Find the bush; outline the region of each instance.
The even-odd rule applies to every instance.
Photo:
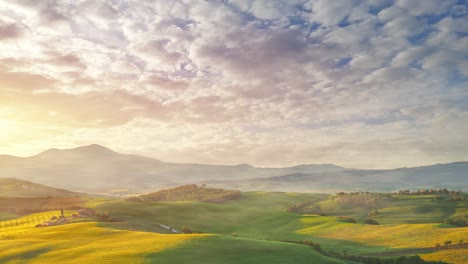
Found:
[[[338,216],[338,220],[342,222],[351,223],[356,223],[356,222],[353,218],[340,216],[339,218]]]
[[[143,202],[143,200],[138,197],[129,197],[125,199],[125,201],[130,202]]]
[[[193,232],[191,229],[186,226],[183,226],[182,228],[182,232],[185,234],[192,234]]]
[[[379,225],[379,223],[375,220],[369,218],[364,221],[365,224],[374,225]]]

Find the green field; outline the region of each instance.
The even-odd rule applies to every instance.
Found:
[[[34,225],[54,215],[59,215],[58,211],[27,215],[20,218],[0,222],[0,263],[49,263],[58,261],[68,263],[118,263],[123,260],[127,263],[349,263],[344,261],[324,256],[309,246],[284,242],[310,240],[318,244],[327,252],[346,253],[351,255],[396,256],[417,253],[427,260],[442,260],[454,263],[466,263],[467,249],[434,250],[434,244],[449,240],[455,243],[461,240],[468,241],[468,229],[440,223],[446,218],[463,217],[468,209],[465,201],[435,200],[428,196],[395,196],[391,200],[380,203],[379,215],[374,218],[382,225],[370,225],[361,223],[367,214],[369,208],[357,206],[353,210],[347,205],[331,199],[326,195],[283,193],[248,192],[238,199],[221,204],[185,201],[173,202],[130,202],[116,199],[86,198],[87,205],[100,213],[108,212],[115,222],[99,222],[95,219],[89,219],[61,226],[34,229]],[[302,211],[319,203],[322,215],[286,212],[288,207],[299,204],[306,204]],[[357,223],[350,223],[339,219],[338,216],[353,217]],[[187,227],[198,234],[180,234],[183,226]],[[160,225],[176,228],[179,234],[175,234]],[[9,214],[1,214],[6,219],[16,216]],[[68,215],[74,211],[65,211]]]
[[[170,235],[145,232],[118,230],[103,227],[94,222],[85,222],[45,228],[34,228],[30,225],[0,230],[0,263],[152,263],[290,263],[311,263],[309,262],[337,264],[349,262],[324,257],[307,246],[285,243],[274,242],[205,234],[176,234]]]

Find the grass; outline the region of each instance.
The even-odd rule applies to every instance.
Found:
[[[430,260],[435,261],[443,260],[447,262],[452,263],[459,264],[468,263],[468,249],[464,248],[466,249],[458,249],[442,250],[427,254],[421,254],[421,257],[426,260]]]
[[[3,221],[17,218],[19,216],[16,214],[12,213],[8,213],[0,212],[0,221]]]
[[[116,230],[100,227],[95,222],[85,222],[45,228],[23,228],[28,233],[20,237],[4,239],[0,240],[0,263],[55,263],[59,262],[64,263],[145,263],[148,259],[148,254],[158,252],[175,247],[189,240],[202,237],[202,235],[170,235],[140,232]]]
[[[298,215],[290,214],[280,211],[275,211],[246,208],[241,206],[213,204],[198,202],[153,202],[137,203],[118,201],[114,201],[97,205],[96,208],[101,211],[108,210],[113,217],[134,224],[134,229],[149,231],[155,231],[154,228],[158,228],[159,224],[164,224],[179,229],[183,226],[187,226],[194,230],[210,233],[229,235],[235,232],[244,237],[256,237],[260,238],[281,239],[281,236],[291,235],[290,231],[297,227],[297,223]],[[290,222],[292,226],[288,228]]]
[[[234,232],[240,237],[279,240],[302,240],[307,239],[320,243],[325,250],[341,252],[346,249],[349,254],[358,254],[362,255],[385,252],[396,252],[409,249],[417,249],[433,247],[435,243],[442,243],[447,240],[457,241],[461,239],[467,240],[468,234],[468,228],[455,228],[431,221],[448,216],[458,210],[464,210],[458,208],[462,203],[450,201],[435,201],[412,197],[398,199],[390,207],[395,215],[400,211],[403,218],[395,220],[388,217],[389,224],[375,226],[371,225],[346,223],[338,220],[336,216],[317,216],[286,213],[285,208],[297,203],[313,199],[322,199],[321,204],[329,203],[328,209],[334,208],[336,215],[349,216],[347,209],[340,211],[339,206],[333,205],[330,200],[323,201],[323,197],[304,194],[298,194],[252,192],[246,194],[241,198],[221,205],[196,202],[158,202],[132,203],[117,201],[99,202],[93,205],[101,210],[109,210],[111,215],[128,222],[143,230],[156,231],[157,223],[162,223],[178,228],[184,225],[198,231],[228,235]],[[418,210],[422,213],[435,214],[435,218],[418,218],[422,221],[429,222],[424,224],[400,224],[408,216],[407,222],[418,216],[417,210],[418,201],[421,202]],[[423,208],[428,204],[432,204],[435,208]],[[445,204],[454,205],[445,209]],[[389,214],[391,210],[382,214]],[[382,221],[380,217],[375,219]],[[456,252],[455,257],[460,253]]]
[[[223,236],[210,236],[202,239],[190,241],[176,248],[165,251],[160,254],[156,254],[152,257],[156,263],[164,263],[163,260],[171,260],[171,263],[187,263],[187,256],[191,256],[190,263],[193,264],[215,263],[236,264],[240,263],[247,264],[253,264],[276,263],[280,264],[287,263],[321,263],[325,264],[340,263],[351,263],[345,261],[329,258],[319,254],[308,246],[270,241],[263,241],[241,238],[235,238]]]
[[[23,223],[17,226],[0,223],[0,263],[14,263],[13,256],[18,256],[31,263],[46,263],[59,261],[70,263],[70,258],[80,263],[96,262],[99,257],[112,264],[117,258],[125,263],[342,263],[342,261],[324,257],[307,246],[277,242],[281,240],[311,240],[320,244],[324,250],[361,255],[389,252],[397,254],[403,250],[426,249],[447,240],[455,241],[468,240],[468,228],[459,228],[439,223],[440,218],[463,216],[467,210],[465,202],[436,201],[428,197],[397,197],[380,209],[380,215],[375,219],[384,224],[375,226],[358,223],[348,223],[338,220],[336,216],[356,217],[358,221],[367,216],[367,208],[347,208],[330,200],[324,195],[283,193],[248,192],[238,199],[219,204],[196,202],[127,202],[122,200],[85,198],[88,205],[100,212],[109,211],[110,216],[121,221],[110,223],[79,223],[47,228],[33,228],[32,219],[41,219],[40,214],[30,215],[7,223]],[[452,250],[430,251],[421,255],[426,260],[442,260],[455,263],[463,263],[467,249]],[[304,215],[286,212],[284,208],[307,201],[315,201],[320,204],[323,211],[327,211],[328,216]],[[168,225],[179,230],[184,226],[204,233],[197,235],[170,235],[160,224]],[[46,212],[43,217],[57,216],[59,212]],[[238,237],[232,237],[231,233],[237,233]]]
[[[206,234],[187,235],[183,234],[172,235],[112,229],[101,226],[95,222],[81,222],[58,226],[43,228],[35,228],[33,223],[0,229],[0,263],[160,263],[285,263],[323,263],[338,264],[347,262],[322,256],[307,246],[301,245]],[[39,216],[45,217],[56,215],[57,212],[49,212],[39,215],[31,215],[30,219],[35,219]]]
[[[382,200],[378,207],[379,215],[375,218],[379,223],[386,224],[397,224],[432,223],[443,222],[444,219],[463,216],[466,213],[468,213],[468,201],[435,200],[436,195],[392,195],[392,199]],[[322,214],[330,216],[345,216],[350,217],[358,221],[362,221],[368,217],[368,212],[374,208],[373,206],[354,206],[351,204],[342,204],[336,201],[327,200],[316,203],[320,206]],[[315,206],[313,204],[308,207]],[[307,211],[306,207],[303,211]]]
[[[418,248],[433,247],[436,242],[442,243],[447,240],[458,241],[468,237],[468,228],[440,228],[438,224],[413,224],[391,225],[371,225],[343,223],[336,220],[330,217],[325,217],[317,216],[303,218],[302,222],[309,227],[297,231],[298,233],[307,234],[342,240],[355,241],[360,243],[393,248]]]
[[[0,198],[0,212],[14,212],[18,214],[24,214],[43,211],[56,210],[61,208],[68,209],[76,209],[81,207],[85,204],[85,200],[81,198],[75,197],[54,197],[46,198],[42,197],[36,198],[23,198],[12,197],[10,198]]]
[[[246,208],[253,208],[266,210],[281,211],[285,211],[286,208],[292,205],[307,201],[318,201],[322,200],[327,199],[328,195],[320,194],[289,193],[275,192],[245,192],[241,198],[226,203],[224,204],[228,205],[238,206]]]

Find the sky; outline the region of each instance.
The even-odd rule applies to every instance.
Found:
[[[468,160],[468,1],[464,0],[220,0],[181,0],[177,1],[129,0],[90,1],[80,0],[0,0],[0,153],[27,157],[50,148],[70,148],[91,144],[100,144],[120,152],[150,156],[164,161],[217,164],[247,163],[258,166],[276,167],[310,163],[331,163],[354,168],[391,168]]]

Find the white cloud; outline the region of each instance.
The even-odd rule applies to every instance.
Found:
[[[456,135],[468,134],[467,127],[453,120],[466,120],[466,110],[459,101],[467,100],[466,79],[468,71],[465,9],[451,1],[408,1],[374,0],[365,2],[352,0],[306,0],[163,1],[37,1],[25,0],[10,2],[0,0],[0,76],[13,89],[1,95],[10,97],[11,104],[0,106],[0,120],[17,110],[17,124],[32,122],[40,135],[48,135],[43,142],[84,142],[106,142],[125,135],[117,149],[130,145],[149,145],[137,151],[147,154],[157,149],[163,159],[178,161],[228,163],[251,162],[266,165],[318,162],[331,162],[373,166],[377,162],[387,166],[402,164],[433,162],[436,158],[447,161],[458,156],[468,158],[468,153],[458,149],[468,143]],[[434,148],[444,143],[447,155],[436,155]],[[40,126],[33,113],[48,113]],[[381,149],[390,148],[394,152],[384,161]],[[44,127],[67,127],[47,134]],[[30,93],[40,84],[48,92]],[[86,110],[82,114],[69,106],[83,106]],[[31,144],[48,145],[31,138]]]
[[[304,5],[304,7],[310,9],[312,12],[310,16],[311,21],[317,22],[325,26],[334,26],[338,24],[349,16],[352,10],[355,5],[355,1],[351,0],[338,0],[334,1],[320,0],[311,0]]]
[[[446,0],[442,1],[436,0],[396,0],[396,5],[403,9],[407,10],[410,14],[414,16],[429,15],[438,15],[447,12],[448,8],[453,5],[455,1],[451,0]]]

